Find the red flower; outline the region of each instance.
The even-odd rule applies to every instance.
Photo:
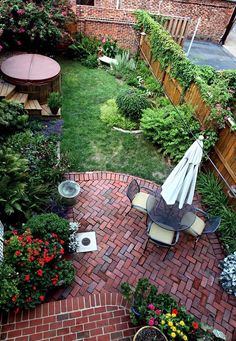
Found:
[[[39,299],[42,301],[44,301],[45,297],[44,296],[40,296]]]
[[[20,256],[21,255],[21,251],[17,250],[15,253],[15,256]]]
[[[64,241],[62,240],[60,240],[60,244],[64,244]]]
[[[34,286],[32,288],[35,292],[37,288],[38,287]]]
[[[39,252],[36,250],[34,250],[33,253],[35,256],[39,255]]]
[[[62,247],[60,250],[60,254],[63,255],[64,253],[64,249]]]
[[[196,322],[192,322],[192,326],[194,329],[198,329],[199,327],[198,323]]]
[[[48,246],[49,244],[48,240],[47,242],[46,240],[45,245]]]
[[[26,302],[31,302],[32,300],[31,296],[30,298],[29,296],[27,299],[26,297]]]
[[[43,272],[42,269],[41,269],[37,270],[37,272],[38,276],[42,277],[43,276]]]
[[[12,298],[12,302],[16,302],[17,298],[17,296],[15,295],[13,296],[12,296],[11,300]]]
[[[161,310],[157,309],[158,310],[155,310],[156,315],[158,315],[158,317],[161,313]]]
[[[27,274],[25,276],[25,281],[30,281],[30,276],[31,275]]]
[[[176,314],[178,314],[178,310],[176,309],[172,309],[172,314],[178,315]]]

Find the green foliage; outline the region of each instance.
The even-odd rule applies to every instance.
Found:
[[[57,112],[62,105],[62,95],[61,97],[60,93],[56,92],[52,92],[49,95],[48,100],[48,104],[49,108],[53,111],[52,112],[58,113]]]
[[[112,73],[118,78],[126,77],[130,72],[130,71],[134,71],[136,67],[134,60],[131,57],[130,59],[130,54],[128,51],[124,51],[120,54],[118,54],[115,56],[116,62],[111,64]]]
[[[4,262],[0,263],[0,280],[1,284],[0,297],[0,306],[2,310],[8,311],[11,307],[11,302],[13,296],[14,298],[14,295],[18,296],[20,291],[18,288],[19,282],[19,278],[14,268],[10,265],[6,264],[5,260]]]
[[[54,51],[57,44],[62,38],[68,34],[65,30],[66,21],[74,20],[74,15],[68,0],[62,0],[55,1],[47,0],[32,1],[28,0],[23,1],[19,0],[2,0],[0,7],[1,16],[0,19],[0,27],[4,30],[1,39],[5,47],[16,48],[20,48],[21,50],[42,51]]]
[[[0,307],[7,310],[11,308],[15,308],[30,309],[45,301],[45,296],[49,290],[62,285],[66,285],[70,284],[74,277],[75,272],[73,267],[67,260],[61,260],[62,256],[65,252],[64,247],[65,241],[59,238],[57,234],[57,226],[55,226],[55,231],[49,235],[49,233],[43,234],[44,231],[36,237],[29,228],[23,227],[23,232],[18,234],[16,230],[13,231],[11,236],[6,240],[5,255],[4,261],[12,267],[13,267],[17,274],[18,279],[16,291],[11,296],[7,306]]]
[[[50,238],[51,233],[56,233],[58,237],[58,238],[63,240],[67,243],[69,240],[70,233],[69,230],[69,224],[68,220],[61,218],[55,214],[51,213],[47,213],[49,214],[44,214],[36,215],[32,217],[27,221],[26,226],[26,227],[31,229],[32,234],[36,237],[38,237],[43,236],[47,241],[47,237]]]
[[[90,56],[94,56],[98,51],[98,47],[100,46],[100,42],[95,38],[91,38],[81,33],[78,33],[75,40],[73,44],[69,46],[69,50],[68,51],[70,55],[74,58],[81,60],[86,60]]]
[[[112,39],[111,37],[107,37],[102,39],[102,48],[105,56],[107,56],[111,58],[115,58],[116,54],[117,56],[118,50],[119,50],[117,45],[117,41]]]
[[[112,127],[116,127],[121,128],[127,130],[133,130],[137,128],[138,128],[137,124],[132,121],[131,120],[120,113],[119,112],[115,99],[110,99],[101,106],[100,111],[101,109],[101,114],[100,116],[101,120],[109,126]]]
[[[164,155],[170,155],[173,160],[177,161],[181,159],[188,148],[192,144],[193,140],[190,131],[195,135],[199,134],[200,129],[200,125],[198,121],[194,119],[193,113],[193,109],[187,105],[183,105],[178,107],[178,112],[176,112],[175,108],[171,105],[162,108],[150,109],[144,110],[143,115],[141,121],[141,127],[143,130],[146,137],[159,146]]]
[[[219,230],[221,239],[223,241],[228,253],[232,253],[236,251],[236,212],[232,209],[228,203],[227,196],[224,194],[222,185],[218,181],[212,173],[205,174],[201,173],[198,177],[197,188],[202,196],[202,202],[207,205],[207,209],[210,214],[215,216],[219,216],[222,218]]]
[[[28,160],[20,156],[20,155],[8,148],[0,149],[0,210],[1,214],[11,215],[16,211],[22,211],[22,200],[24,200],[28,177],[28,170],[29,172],[28,164]]]
[[[146,97],[142,92],[135,90],[130,89],[124,91],[119,94],[116,100],[117,105],[119,109],[124,115],[132,120],[137,121],[139,121],[141,117],[142,111],[150,106],[150,105]]]
[[[83,60],[82,63],[85,66],[89,68],[96,68],[98,65],[98,58],[97,54],[92,54],[94,55],[90,55],[86,58],[88,59]]]
[[[7,134],[15,132],[17,130],[23,129],[27,125],[28,119],[27,111],[24,109],[23,105],[17,102],[11,102],[6,100],[2,100],[1,102],[0,100],[0,139],[5,137]]]

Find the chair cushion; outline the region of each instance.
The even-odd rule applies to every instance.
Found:
[[[142,212],[146,213],[147,211],[146,206],[147,200],[149,196],[149,194],[144,192],[140,192],[138,193],[137,193],[132,201],[132,207],[133,207]]]
[[[159,242],[169,245],[171,245],[173,241],[174,235],[175,232],[173,231],[167,230],[154,223],[152,223],[148,233],[150,238]]]
[[[188,224],[192,223],[190,227],[189,228],[185,230],[185,232],[192,235],[192,236],[197,237],[201,235],[202,234],[205,227],[205,222],[200,218],[193,213],[191,212],[187,212],[183,217],[181,221],[181,224],[186,225],[190,225]],[[193,220],[193,224],[192,222]]]

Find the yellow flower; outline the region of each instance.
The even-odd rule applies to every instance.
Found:
[[[173,322],[171,321],[169,321],[168,324],[168,326],[172,327],[173,326]]]
[[[185,326],[184,320],[183,322],[182,320],[178,323],[182,326]]]
[[[172,314],[168,313],[167,312],[166,317],[171,317],[171,315]]]
[[[177,337],[176,336],[176,333],[173,332],[169,335],[173,338]]]
[[[183,339],[185,341],[189,340],[187,339],[189,338],[185,335],[184,334]]]
[[[178,328],[177,330],[177,333],[180,334],[181,334],[181,332]]]
[[[171,328],[173,332],[176,332],[176,327],[172,326],[174,327]]]
[[[163,320],[161,320],[161,324],[164,325],[165,323],[165,321]]]
[[[173,312],[172,317],[176,317],[176,313],[175,315]]]

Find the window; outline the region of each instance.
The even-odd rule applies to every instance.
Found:
[[[94,6],[94,0],[78,0],[76,1],[78,5],[85,5]]]

